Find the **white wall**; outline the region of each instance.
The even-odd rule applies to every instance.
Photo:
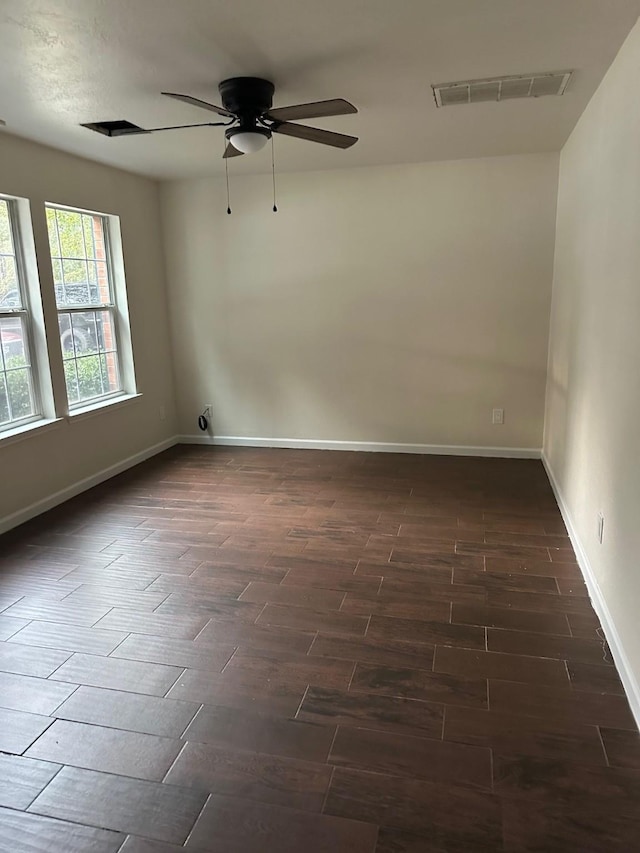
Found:
[[[0,134],[0,192],[30,199],[43,295],[56,314],[44,208],[45,201],[120,215],[137,383],[142,397],[124,406],[73,422],[64,421],[55,429],[26,438],[17,443],[0,443],[0,523],[9,516],[164,440],[175,434],[175,411],[157,184],[152,181],[94,163],[5,134]],[[159,407],[166,406],[166,420],[160,421]]]
[[[184,434],[198,434],[196,419],[204,403],[214,402],[214,430],[217,435],[453,445],[541,448],[557,186],[557,154],[534,155],[314,173],[287,173],[278,177],[280,213],[271,213],[271,176],[235,178],[230,164],[233,215],[227,217],[224,184],[211,178],[163,184],[162,199],[179,411],[179,430]],[[505,426],[491,426],[492,407],[505,408]]]
[[[635,27],[564,148],[561,157],[556,249],[544,450],[548,463],[592,573],[592,584],[609,637],[618,648],[618,664],[640,720],[640,568],[640,220],[640,101],[636,87],[640,74],[640,24]],[[597,513],[605,515],[604,544],[597,543]]]

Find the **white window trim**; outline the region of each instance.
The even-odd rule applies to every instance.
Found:
[[[141,396],[137,389],[131,337],[129,312],[122,246],[122,240],[119,216],[47,201],[45,205],[45,211],[50,208],[97,216],[104,220],[107,266],[114,303],[111,309],[115,317],[115,328],[118,363],[122,388],[117,392],[73,404],[69,400],[65,381],[66,405],[66,417],[69,422],[99,413],[104,409],[127,403]],[[102,310],[102,305],[99,309],[88,306],[85,310]],[[65,310],[56,306],[57,315]],[[51,263],[51,253],[49,245],[49,255]]]
[[[117,317],[118,348],[121,355],[120,366],[124,393],[129,396],[138,394],[136,381],[133,348],[132,344],[128,297],[126,283],[120,217],[103,213],[108,222],[108,231],[107,244],[110,258],[112,281],[115,300],[115,310]]]

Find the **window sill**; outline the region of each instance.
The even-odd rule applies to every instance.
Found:
[[[3,431],[0,435],[0,447],[34,437],[57,427],[61,425],[64,420],[63,418],[45,418],[10,430]]]
[[[119,408],[137,400],[142,397],[142,393],[136,393],[132,394],[125,394],[103,400],[88,406],[72,410],[67,416],[68,422],[73,423],[101,414],[104,411]]]

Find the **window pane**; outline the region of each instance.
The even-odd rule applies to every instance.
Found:
[[[0,308],[6,308],[21,307],[21,299],[19,291],[15,258],[11,256],[4,255],[0,255]]]
[[[74,289],[80,292],[86,290],[88,277],[86,263],[82,260],[70,260],[64,259],[62,262],[62,270],[64,283],[66,287],[77,285]]]
[[[108,304],[112,302],[108,270],[106,262],[102,261],[96,263],[96,269],[99,297],[98,301],[102,304]]]
[[[78,380],[75,360],[73,359],[64,362],[65,378],[69,404],[77,403],[79,399]]]
[[[21,307],[21,298],[18,285],[17,270],[10,215],[10,207],[6,200],[0,198],[0,308]]]
[[[60,313],[58,317],[62,352],[65,359],[97,351],[97,341],[95,325],[93,318],[94,312]]]
[[[96,229],[99,236],[99,240],[102,240],[102,224],[99,217],[83,215],[83,224],[86,252],[86,257],[92,259],[96,257]]]
[[[4,425],[11,421],[7,389],[4,373],[0,373],[0,424]]]
[[[76,340],[76,352],[83,354],[96,354],[99,350],[99,335],[98,328],[100,321],[101,312],[88,312],[76,313],[72,315],[72,321],[74,333]]]
[[[114,320],[112,313],[108,311],[97,312],[97,338],[100,351],[116,351],[116,342]]]
[[[113,317],[110,311],[88,311],[86,312],[61,312],[58,316],[62,351],[65,359],[80,355],[87,355],[100,352],[117,350]]]
[[[90,282],[86,280],[86,268],[82,281],[70,281],[66,276],[66,270],[68,262],[63,262],[65,270],[65,279],[63,283],[56,284],[55,289],[58,308],[86,306],[102,303],[104,301],[100,298],[98,285]]]
[[[48,231],[50,248],[52,257],[60,258],[61,254],[58,236],[56,213],[54,209],[47,208],[46,212]]]
[[[60,257],[72,259],[85,257],[84,242],[84,235],[82,225],[82,215],[78,212],[60,209],[55,209],[60,249]]]
[[[62,267],[62,262],[60,259],[52,260],[52,266],[54,281],[55,286],[56,284],[56,299],[58,299],[58,286],[61,286],[63,282]]]
[[[114,352],[101,354],[101,365],[103,382],[105,389],[105,393],[114,393],[121,390],[121,383],[119,373],[119,367],[117,358]]]
[[[0,254],[5,254],[14,255],[13,239],[10,222],[9,207],[6,200],[0,198]]]
[[[11,369],[19,367],[29,366],[27,336],[23,318],[19,316],[0,319],[0,341],[4,365],[4,369]]]
[[[27,367],[16,370],[11,370],[6,373],[6,380],[9,398],[9,403],[12,414],[12,419],[17,420],[29,417],[33,415],[35,411],[33,395],[31,384],[30,371]]]
[[[75,354],[75,344],[78,343],[74,338],[72,326],[71,314],[67,313],[58,313],[59,330],[63,359],[73,358]]]
[[[57,261],[58,269],[56,271],[56,262],[54,262],[54,280],[60,271],[61,276],[55,287],[57,304],[59,308],[69,306],[90,305],[102,302],[97,283],[91,283],[86,261],[76,260]]]
[[[79,394],[80,400],[88,400],[109,393],[103,382],[103,372],[101,360],[99,355],[81,357],[76,360]]]

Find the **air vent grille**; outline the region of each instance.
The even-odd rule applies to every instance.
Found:
[[[538,97],[564,94],[572,73],[571,71],[543,73],[480,79],[442,84],[432,86],[436,103],[438,107],[469,103],[492,102],[521,98]]]
[[[113,121],[108,121],[82,124],[81,126],[110,137],[135,134],[141,134],[149,132],[142,128],[126,120],[117,120]]]

